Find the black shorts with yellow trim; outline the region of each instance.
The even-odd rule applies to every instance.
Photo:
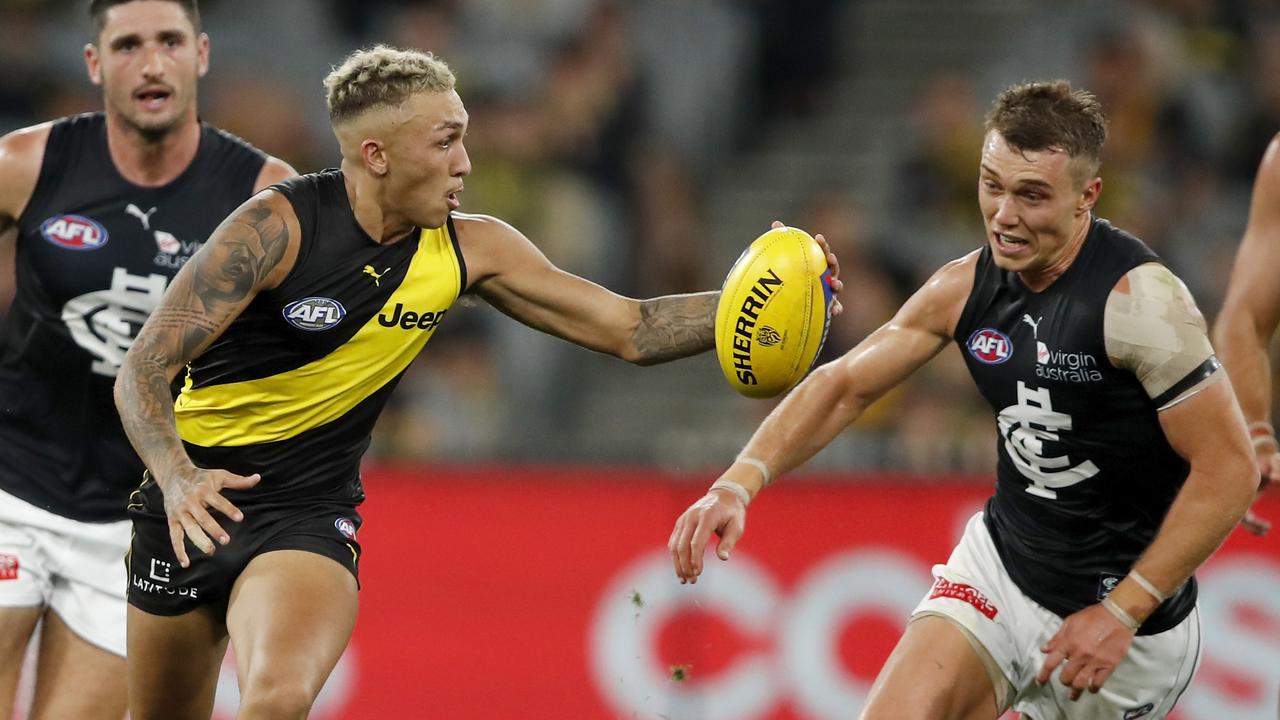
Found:
[[[245,519],[237,524],[215,511],[210,512],[231,538],[227,545],[218,545],[212,555],[206,555],[185,538],[190,567],[182,568],[178,563],[171,545],[162,492],[149,475],[130,499],[128,513],[133,522],[133,535],[126,561],[129,576],[128,603],[150,614],[169,616],[184,614],[202,606],[226,604],[235,581],[253,558],[269,552],[281,550],[300,550],[328,557],[349,570],[357,581],[361,548],[355,537],[363,521],[354,504],[326,502],[303,505],[239,505]]]

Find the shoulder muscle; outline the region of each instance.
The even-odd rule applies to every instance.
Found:
[[[529,239],[513,226],[498,218],[486,215],[454,213],[452,217],[459,247],[467,264],[469,280],[472,286],[478,286],[513,269],[527,272],[543,265],[549,267],[550,263]]]
[[[912,326],[927,330],[938,336],[948,338],[953,335],[973,286],[980,249],[949,262],[937,270],[933,275],[903,306],[897,317]]]
[[[259,192],[275,184],[297,175],[297,171],[289,164],[275,157],[269,156],[259,173],[254,186],[254,193]]]
[[[37,183],[52,123],[44,123],[14,131],[0,138],[0,229],[15,220],[25,208]]]

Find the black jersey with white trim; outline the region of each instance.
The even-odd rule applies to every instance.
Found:
[[[296,263],[279,287],[260,293],[201,356],[190,364],[187,383],[174,405],[178,430],[192,460],[200,467],[225,469],[243,475],[261,473],[261,482],[249,491],[224,491],[240,507],[261,503],[285,505],[319,501],[358,502],[364,499],[358,469],[376,420],[399,377],[426,344],[466,286],[465,267],[451,219],[442,228],[414,230],[407,238],[386,245],[374,241],[356,222],[339,169],[297,177],[275,186],[292,204],[300,223],[301,241]]]
[[[0,328],[0,490],[59,515],[81,521],[98,522],[124,520],[128,495],[140,481],[143,467],[126,438],[113,402],[112,387],[123,356],[176,272],[229,213],[250,197],[267,156],[226,132],[202,123],[198,150],[191,164],[174,181],[159,187],[138,187],[121,176],[109,154],[104,114],[91,112],[52,122],[35,190],[18,221],[15,298]]]
[[[1015,273],[999,269],[988,246],[981,251],[973,287],[954,335],[971,375],[996,414],[998,455],[996,492],[986,505],[985,520],[1006,569],[1021,590],[1038,603],[1063,617],[1098,602],[1123,578],[1152,540],[1189,471],[1189,465],[1169,445],[1157,417],[1158,406],[1131,372],[1112,366],[1105,347],[1104,308],[1115,285],[1131,268],[1160,259],[1137,238],[1095,218],[1077,258],[1053,284],[1039,292],[1030,291]],[[1178,624],[1195,605],[1196,588],[1194,578],[1146,620],[1139,634],[1155,634]]]

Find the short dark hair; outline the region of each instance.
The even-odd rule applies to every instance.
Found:
[[[1067,80],[1032,82],[1009,87],[1000,94],[985,119],[985,130],[998,132],[1013,150],[1021,151],[1062,150],[1073,159],[1086,160],[1087,178],[1096,174],[1101,163],[1101,153],[1107,137],[1107,121],[1100,102],[1093,94],[1085,90],[1074,89]]]
[[[100,36],[105,26],[105,17],[108,10],[113,7],[138,0],[89,0],[88,11],[92,26],[92,32],[95,39]],[[181,7],[191,22],[197,35],[201,32],[200,18],[198,6],[198,0],[161,0],[175,3]]]

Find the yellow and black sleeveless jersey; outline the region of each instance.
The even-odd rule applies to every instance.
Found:
[[[279,288],[259,294],[218,340],[190,365],[187,382],[175,405],[178,430],[194,463],[202,467],[225,469],[243,475],[261,472],[262,480],[253,490],[225,493],[234,503],[305,503],[322,499],[359,502],[363,497],[358,467],[376,420],[400,376],[438,328],[447,311],[466,286],[466,273],[451,219],[440,229],[423,229],[394,244],[382,245],[371,239],[355,221],[340,170],[331,170],[295,178],[274,187],[292,203],[301,225],[301,243],[296,264]]]

